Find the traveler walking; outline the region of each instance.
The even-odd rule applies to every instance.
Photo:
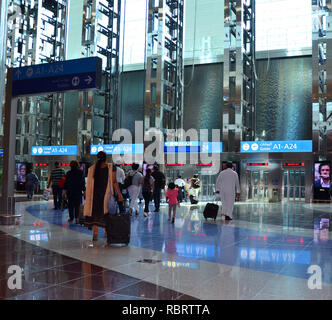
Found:
[[[89,168],[88,173],[86,191],[86,199],[84,207],[84,211],[85,223],[89,228],[93,228],[93,241],[98,241],[98,227],[102,227],[105,228],[104,215],[108,213],[109,210],[108,205],[115,192],[117,193],[118,201],[122,201],[123,199],[118,184],[116,180],[116,176],[113,172],[113,165],[106,162],[106,152],[100,151],[97,155],[97,162]]]
[[[32,168],[28,168],[26,178],[26,186],[27,198],[30,200],[32,200],[36,186],[37,186],[41,183],[40,182],[36,174],[34,173]]]
[[[184,197],[186,201],[185,187],[186,183],[185,182],[182,178],[181,175],[178,175],[177,179],[174,182],[179,191],[178,192],[178,201],[181,203]]]
[[[194,174],[192,179],[190,179],[190,187],[192,195],[196,201],[198,198],[200,191],[201,186],[201,182],[198,176],[198,174]]]
[[[47,188],[51,187],[52,186],[53,199],[54,203],[54,210],[61,210],[62,200],[62,188],[58,185],[58,181],[63,177],[65,176],[65,170],[59,167],[59,163],[57,160],[55,163],[55,168],[51,171],[49,179]]]
[[[124,183],[125,178],[125,174],[124,170],[120,167],[121,166],[117,164],[112,167],[115,169],[116,175],[116,179],[118,183],[121,194],[122,194]],[[124,201],[118,201],[117,197],[116,197],[120,212],[122,213],[126,211],[125,210]]]
[[[155,165],[152,174],[152,176],[155,180],[154,188],[153,192],[153,196],[155,208],[154,212],[159,212],[160,208],[161,192],[165,187],[166,181],[165,175],[159,170],[159,166],[157,165]]]
[[[233,213],[232,215],[235,200],[235,196],[240,197],[240,190],[238,174],[232,170],[232,163],[227,161],[227,169],[221,171],[217,179],[216,184],[216,193],[219,193],[222,204],[222,214],[225,215],[225,220],[233,220]]]
[[[172,224],[173,222],[174,224],[176,213],[176,207],[179,206],[179,203],[177,199],[178,197],[178,191],[179,191],[176,187],[175,189],[175,185],[172,181],[168,186],[168,190],[166,193],[166,201],[168,202],[169,206],[169,217],[168,221],[171,221],[171,214],[173,210]]]
[[[143,176],[138,170],[140,165],[135,163],[132,165],[132,169],[128,174],[126,178],[127,182],[125,182],[125,187],[126,185],[129,194],[130,200],[129,210],[128,212],[131,216],[134,208],[136,211],[136,215],[140,214],[139,213],[139,207],[137,203],[137,199],[139,195],[141,186],[143,181]]]
[[[80,207],[82,200],[83,193],[86,189],[85,184],[85,180],[83,172],[79,168],[79,164],[76,160],[70,161],[70,166],[71,170],[67,172],[63,190],[63,197],[67,197],[68,201],[69,218],[68,222],[72,223],[75,217],[75,223],[78,224],[79,222],[79,215]]]
[[[145,203],[144,216],[146,217],[150,213],[149,210],[149,204],[152,198],[152,196],[154,188],[154,179],[151,175],[152,172],[151,169],[147,169],[144,178],[142,185],[142,193]]]
[[[137,203],[142,204],[142,200],[144,200],[144,198],[142,192],[142,188],[141,186],[140,191],[138,196],[139,202]],[[142,170],[138,171],[142,174],[143,177],[144,175],[144,174]]]

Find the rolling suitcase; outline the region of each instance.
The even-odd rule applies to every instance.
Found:
[[[207,221],[208,218],[213,218],[215,221],[217,216],[219,208],[219,205],[218,205],[214,203],[207,203],[203,212],[204,217]]]
[[[123,244],[128,245],[130,241],[131,221],[130,215],[126,213],[120,213],[122,214],[116,213],[118,214],[109,214],[105,216],[105,220],[107,236],[107,243],[110,244]]]

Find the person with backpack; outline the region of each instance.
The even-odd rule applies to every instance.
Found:
[[[174,182],[179,191],[178,192],[178,201],[181,203],[184,197],[186,202],[187,200],[185,192],[185,187],[186,183],[185,182],[182,178],[181,175],[178,175],[176,180]]]
[[[138,171],[139,167],[139,164],[133,163],[132,165],[132,169],[128,174],[125,180],[124,185],[124,189],[125,187],[128,191],[130,199],[129,211],[128,212],[131,216],[134,208],[136,211],[136,215],[140,214],[139,213],[139,207],[137,201],[137,199],[139,195],[141,186],[143,182],[143,175]]]
[[[123,193],[124,187],[125,173],[123,169],[121,168],[119,164],[114,164],[113,167],[113,172],[115,173],[116,177],[122,196],[124,196]],[[119,207],[120,212],[123,213],[125,212],[125,206],[124,201],[118,201],[118,197],[116,195],[116,199]]]
[[[194,174],[192,179],[190,181],[190,187],[193,198],[197,201],[198,201],[198,197],[200,190],[201,186],[201,182],[199,178],[198,179],[198,174]]]
[[[155,208],[154,212],[159,212],[160,210],[161,190],[163,190],[165,187],[166,183],[166,179],[164,174],[159,170],[159,166],[157,165],[155,165],[152,173],[152,177],[153,177],[155,181],[153,193],[153,196]]]
[[[145,203],[144,215],[145,217],[148,216],[149,212],[149,204],[151,200],[153,191],[154,189],[154,179],[151,174],[152,173],[151,169],[147,169],[144,178],[142,185],[142,193]]]
[[[26,176],[26,186],[27,198],[30,200],[32,200],[34,193],[35,188],[40,182],[36,174],[34,173],[32,168],[28,168],[27,172],[29,173]]]
[[[55,168],[51,171],[48,183],[47,190],[51,185],[52,187],[53,198],[54,204],[54,210],[61,210],[62,204],[62,188],[58,185],[58,181],[63,177],[65,176],[65,170],[59,167],[59,163],[57,160],[55,163]]]

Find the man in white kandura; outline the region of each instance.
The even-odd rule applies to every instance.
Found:
[[[240,197],[240,190],[238,174],[232,170],[232,163],[227,161],[227,167],[225,170],[221,171],[217,179],[216,184],[216,193],[220,194],[222,205],[222,214],[225,215],[225,220],[233,220],[233,213],[232,215],[235,200],[235,196]]]

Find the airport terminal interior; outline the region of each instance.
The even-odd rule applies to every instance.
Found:
[[[0,300],[332,300],[332,208],[331,204],[332,120],[332,0],[0,0]],[[124,199],[124,213],[110,212],[129,221],[129,239],[120,243],[110,243],[104,228],[93,229],[87,225],[88,197],[82,200],[79,219],[70,219],[67,202],[55,203],[56,192],[50,183],[51,172],[57,167],[70,172],[72,161],[76,160],[87,188],[86,193],[96,189],[90,174],[102,150],[107,162],[117,164],[127,176],[136,163],[143,176],[158,169],[165,174],[165,188],[161,188],[160,209],[155,195],[146,208],[141,185],[136,193],[127,191],[132,186],[120,188]],[[231,220],[224,213],[229,201],[222,196],[228,185],[218,190],[218,177],[225,169],[238,177],[239,190],[229,196],[234,204]],[[170,218],[166,194],[180,175],[184,183],[177,188],[179,204],[173,222]],[[27,181],[29,172],[34,172],[38,180],[31,199]],[[216,219],[205,218],[207,203],[218,204]],[[193,178],[197,175],[200,182],[199,188],[193,187]],[[113,191],[109,173],[106,192]]]

